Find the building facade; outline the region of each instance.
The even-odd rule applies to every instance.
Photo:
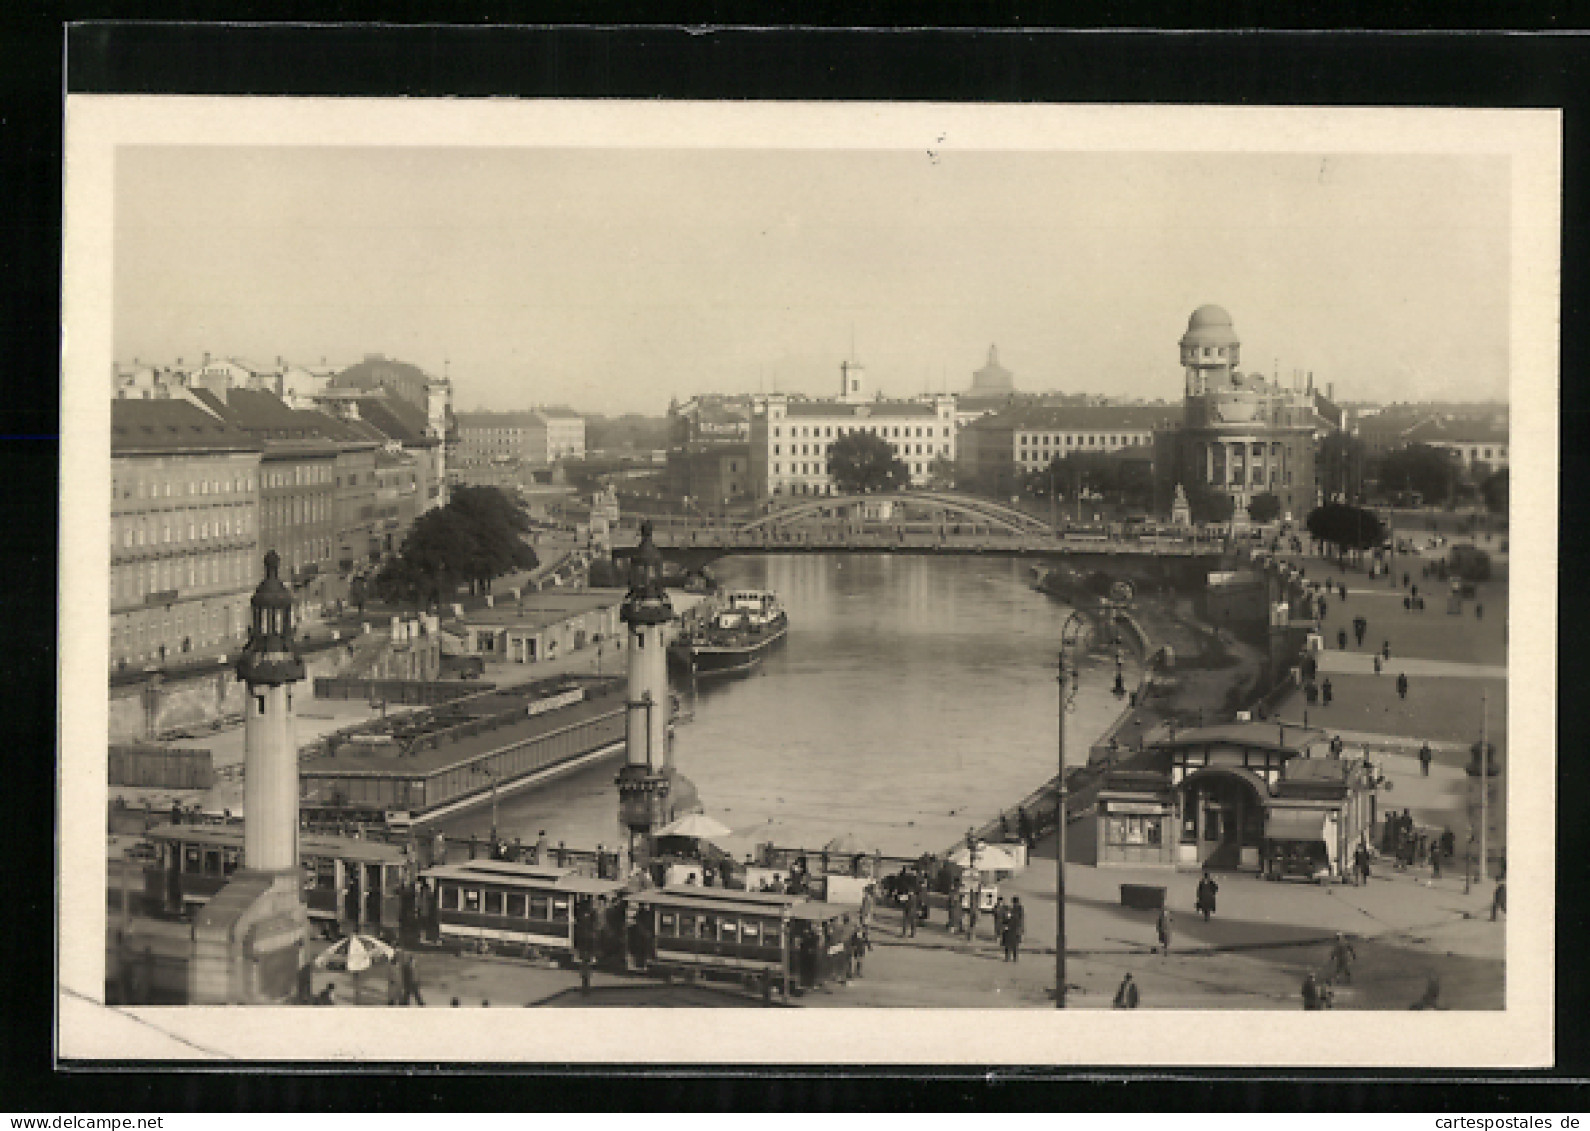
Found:
[[[112,497],[110,539],[110,666],[116,671],[223,653],[245,641],[260,546],[258,500],[261,445],[245,433],[181,400],[116,400],[112,405]]]
[[[722,505],[744,497],[751,493],[753,485],[751,470],[751,447],[750,443],[696,442],[669,451],[666,476],[670,493],[691,500],[704,508]]]
[[[1077,453],[1098,455],[1112,453],[1140,454],[1146,463],[1153,460],[1155,432],[1176,426],[1183,414],[1180,405],[1080,405],[1052,407],[1031,406],[1007,409],[974,421],[960,433],[960,474],[965,486],[1000,495],[1018,489],[1025,475],[1046,469],[1054,459]]]
[[[1244,515],[1254,496],[1269,493],[1280,499],[1282,514],[1300,520],[1318,504],[1315,464],[1316,436],[1325,426],[1318,413],[1310,375],[1307,385],[1298,377],[1289,384],[1240,371],[1240,343],[1228,313],[1218,306],[1206,305],[1194,311],[1178,347],[1185,376],[1184,417],[1180,426],[1157,436],[1156,469],[1160,510],[1167,512],[1177,484],[1184,488],[1197,511],[1200,497],[1211,493],[1229,496],[1236,515]]]
[[[533,467],[545,467],[560,460],[582,458],[585,452],[585,421],[570,409],[544,408],[517,412],[472,412],[455,414],[457,433],[456,463],[460,467],[484,467],[496,464],[523,464]]]
[[[1302,864],[1305,874],[1324,874],[1340,879],[1347,875],[1355,846],[1373,830],[1375,770],[1364,759],[1331,755],[1328,736],[1322,731],[1271,723],[1235,723],[1162,733],[1120,768],[1107,772],[1097,800],[1097,862],[1101,865],[1151,865],[1251,871],[1279,875]]]
[[[336,543],[335,508],[335,467],[338,445],[326,440],[266,440],[260,466],[260,551],[274,550],[279,555],[282,580],[297,590],[334,570]]]
[[[760,498],[794,495],[832,495],[839,492],[831,477],[828,456],[834,441],[852,432],[870,433],[888,442],[895,455],[906,464],[913,487],[929,486],[936,460],[954,462],[956,450],[954,398],[947,396],[929,396],[914,400],[887,400],[869,397],[863,366],[848,360],[841,365],[841,390],[838,398],[809,400],[777,394],[756,397],[752,419],[750,450],[752,491]]]

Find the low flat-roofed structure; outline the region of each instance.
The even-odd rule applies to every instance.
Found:
[[[596,645],[612,649],[621,648],[624,637],[617,614],[625,593],[620,589],[589,589],[581,590],[553,590],[496,600],[493,606],[467,612],[450,620],[445,629],[463,641],[466,652],[494,662],[535,663]]]
[[[487,793],[530,774],[614,746],[624,740],[626,710],[619,680],[568,679],[551,686],[544,680],[532,688],[507,689],[373,724],[330,738],[323,753],[305,760],[300,767],[300,808],[330,816],[403,812],[417,815],[473,794]]]

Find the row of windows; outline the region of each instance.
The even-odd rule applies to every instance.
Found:
[[[914,455],[934,455],[934,445],[918,443],[914,445],[914,454],[911,443],[895,443],[890,445],[896,456]],[[833,444],[804,444],[797,445],[792,443],[790,455],[826,455],[832,452]],[[944,443],[939,452],[947,457],[950,453],[950,444]],[[774,444],[772,455],[777,456],[782,454],[780,444]]]
[[[837,429],[837,435],[842,436],[852,432],[864,432],[889,438],[902,438],[902,427],[877,425],[849,426],[839,425]],[[836,426],[790,426],[792,438],[808,437],[819,438],[836,436]],[[915,438],[934,437],[933,426],[916,426],[914,433]],[[911,438],[913,434],[911,426],[904,426],[903,438]],[[776,438],[781,436],[781,426],[774,425],[771,433]],[[952,431],[946,425],[942,430],[943,437],[949,437]]]
[[[111,542],[114,549],[119,539],[122,548],[177,544],[218,537],[246,536],[252,532],[252,519],[248,511],[240,509],[235,513],[223,512],[212,520],[200,520],[184,512],[119,519],[112,522]]]
[[[779,922],[717,915],[672,912],[659,909],[656,918],[656,934],[659,939],[668,938],[695,939],[750,946],[779,947],[781,930]]]
[[[296,498],[267,500],[261,503],[261,528],[267,530],[303,524],[327,522],[331,520],[331,499],[327,497],[306,498]]]
[[[171,480],[154,481],[141,477],[132,480],[117,478],[113,480],[113,495],[122,498],[163,498],[250,493],[254,490],[254,480],[251,474],[217,478],[188,478],[176,483]]]
[[[1151,443],[1151,433],[1113,434],[1024,434],[1018,435],[1018,444],[1023,447],[1100,446],[1114,447],[1147,445]]]
[[[152,610],[127,613],[112,618],[110,629],[110,657],[119,666],[155,661],[235,643],[243,637],[247,620],[242,601],[230,606],[213,606],[207,609],[197,604],[179,605],[171,610]]]
[[[568,896],[543,895],[478,888],[462,888],[453,884],[441,884],[439,894],[440,910],[554,922],[567,922],[570,917],[570,901]]]
[[[331,483],[333,478],[333,468],[331,464],[313,465],[304,465],[300,464],[290,469],[262,470],[261,475],[262,486],[276,488]]]
[[[183,559],[133,563],[113,568],[111,572],[111,597],[116,604],[142,600],[149,593],[213,586],[240,587],[251,577],[253,554],[246,551],[235,551],[224,554],[208,554]]]

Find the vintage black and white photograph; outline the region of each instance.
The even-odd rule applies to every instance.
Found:
[[[1043,1062],[1195,1063],[1231,1057],[1201,1034],[1234,1023],[1269,1033],[1243,1063],[1363,1063],[1542,1063],[1551,1041],[1558,117],[1541,112],[582,104],[312,104],[289,101],[75,98],[67,104],[64,580],[87,598],[63,615],[62,1044],[88,1056],[601,1059],[593,1032],[675,1032],[647,1056],[806,1057],[936,1060],[990,1055]],[[685,1026],[658,1007],[723,1010]]]

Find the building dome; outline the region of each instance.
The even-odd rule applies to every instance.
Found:
[[[1234,345],[1238,343],[1230,315],[1224,308],[1214,304],[1206,304],[1195,310],[1189,319],[1187,331],[1181,340],[1182,346],[1213,346]]]

